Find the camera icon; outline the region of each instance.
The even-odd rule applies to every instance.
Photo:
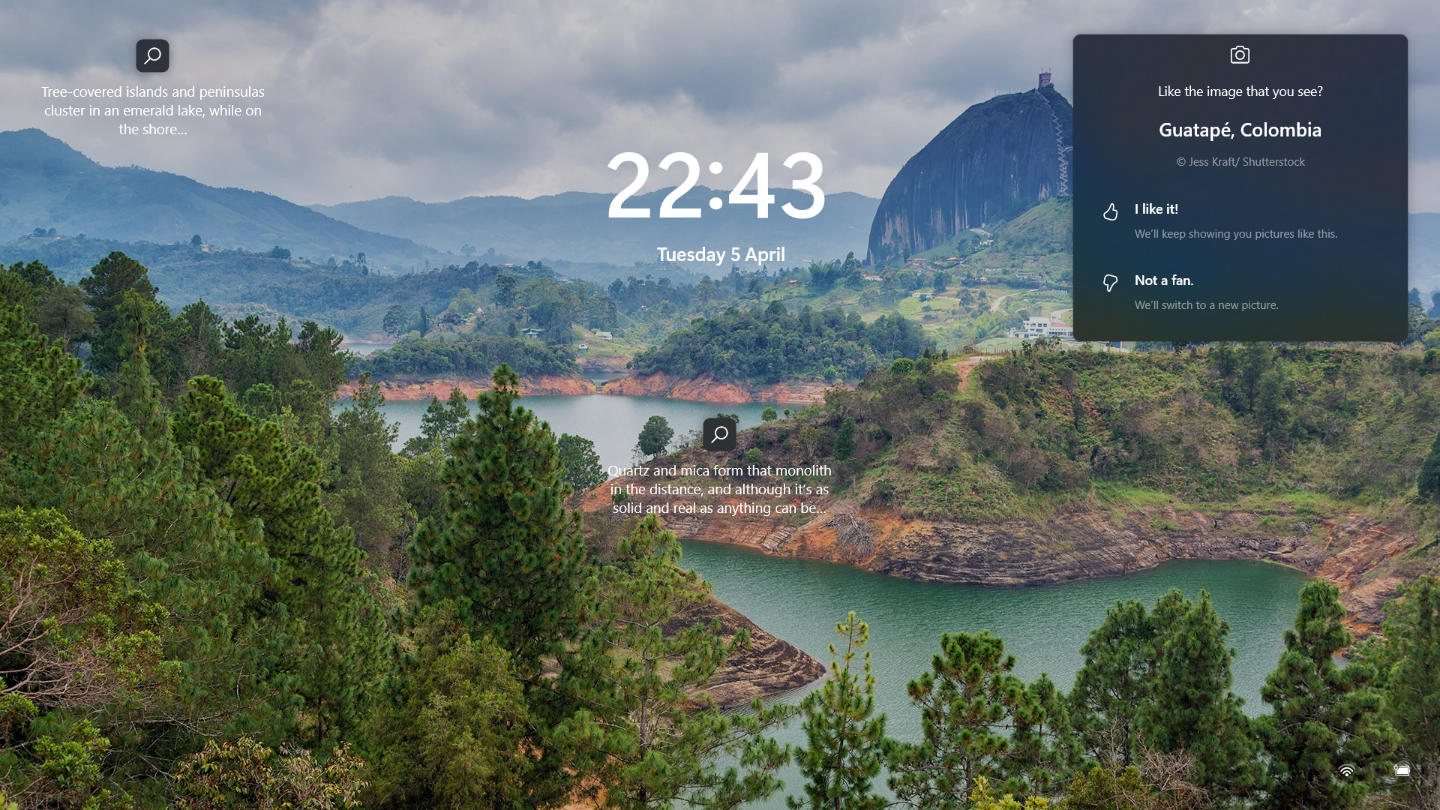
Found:
[[[1231,64],[1242,65],[1246,65],[1250,64],[1251,58],[1251,52],[1249,47],[1241,45],[1235,45],[1230,48],[1229,55]]]

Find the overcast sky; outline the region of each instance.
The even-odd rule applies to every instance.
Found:
[[[40,127],[107,165],[135,164],[184,174],[210,184],[260,189],[303,203],[330,203],[396,194],[437,202],[472,194],[540,195],[569,190],[618,191],[626,180],[605,167],[614,153],[634,149],[656,161],[669,151],[684,150],[727,166],[719,186],[733,183],[753,152],[815,151],[825,162],[824,189],[879,195],[903,162],[967,106],[998,93],[1030,89],[1040,69],[1053,68],[1058,89],[1070,95],[1070,41],[1075,32],[1405,33],[1410,37],[1412,210],[1440,210],[1440,18],[1433,2],[1356,0],[1185,3],[1129,0],[1084,3],[1037,0],[869,0],[840,3],[829,0],[546,2],[535,3],[262,0],[210,8],[199,2],[74,0],[61,3],[32,3],[0,12],[0,128]],[[42,118],[41,86],[142,84],[265,87],[263,119],[197,121],[185,137],[143,139],[116,135],[114,122]],[[141,77],[133,69],[134,40],[142,36],[168,38],[173,52],[170,73]],[[656,173],[652,187],[680,179]]]

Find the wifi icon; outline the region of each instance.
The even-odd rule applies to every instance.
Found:
[[[1341,765],[1338,769],[1341,775],[1347,779],[1353,777],[1356,771],[1356,766],[1350,763],[1346,763]]]

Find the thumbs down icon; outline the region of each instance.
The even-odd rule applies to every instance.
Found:
[[[1118,277],[1113,274],[1105,274],[1102,280],[1107,293],[1112,292],[1114,287],[1118,282]]]

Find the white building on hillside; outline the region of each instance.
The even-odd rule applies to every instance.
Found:
[[[1074,340],[1073,326],[1044,317],[1030,317],[1025,320],[1017,336],[1025,339],[1058,338],[1064,340]]]

